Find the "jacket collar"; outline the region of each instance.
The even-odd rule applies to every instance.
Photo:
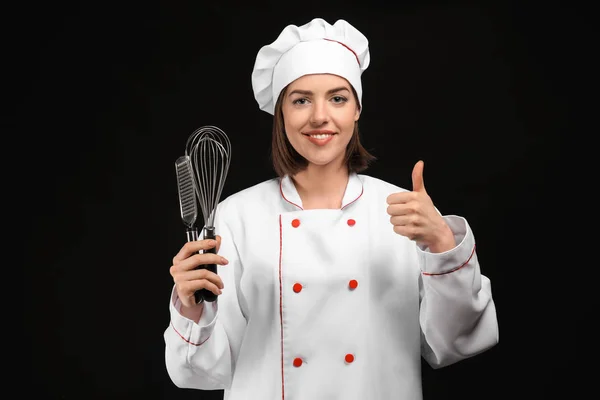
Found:
[[[341,210],[353,203],[361,197],[364,190],[362,182],[356,173],[350,173],[348,183],[343,197]],[[290,176],[287,175],[280,179],[280,192],[283,199],[288,203],[294,206],[296,209],[303,210],[301,199]]]

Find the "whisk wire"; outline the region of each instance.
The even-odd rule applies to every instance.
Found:
[[[214,223],[216,216],[216,211],[223,189],[230,163],[231,145],[228,137],[220,128],[213,126],[204,126],[193,132],[188,139],[186,146],[186,153],[190,158],[191,164],[194,171],[196,193],[206,227],[214,227]]]

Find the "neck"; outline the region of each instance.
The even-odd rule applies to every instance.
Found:
[[[342,165],[333,166],[331,165],[321,166],[309,164],[307,168],[293,176],[292,179],[302,201],[302,205],[303,209],[341,209],[343,197],[348,183],[349,175],[348,167],[344,164]]]

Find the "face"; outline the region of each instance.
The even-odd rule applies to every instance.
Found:
[[[320,166],[333,165],[338,166],[343,163],[347,146],[353,134],[355,123],[359,118],[359,108],[350,85],[347,80],[336,75],[328,74],[316,74],[302,76],[289,85],[282,103],[282,109],[286,134],[291,144],[298,153],[308,160],[309,166],[313,165]]]

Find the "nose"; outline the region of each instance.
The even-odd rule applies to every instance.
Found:
[[[329,121],[329,116],[326,101],[315,101],[313,104],[310,122],[314,125],[321,126]]]

